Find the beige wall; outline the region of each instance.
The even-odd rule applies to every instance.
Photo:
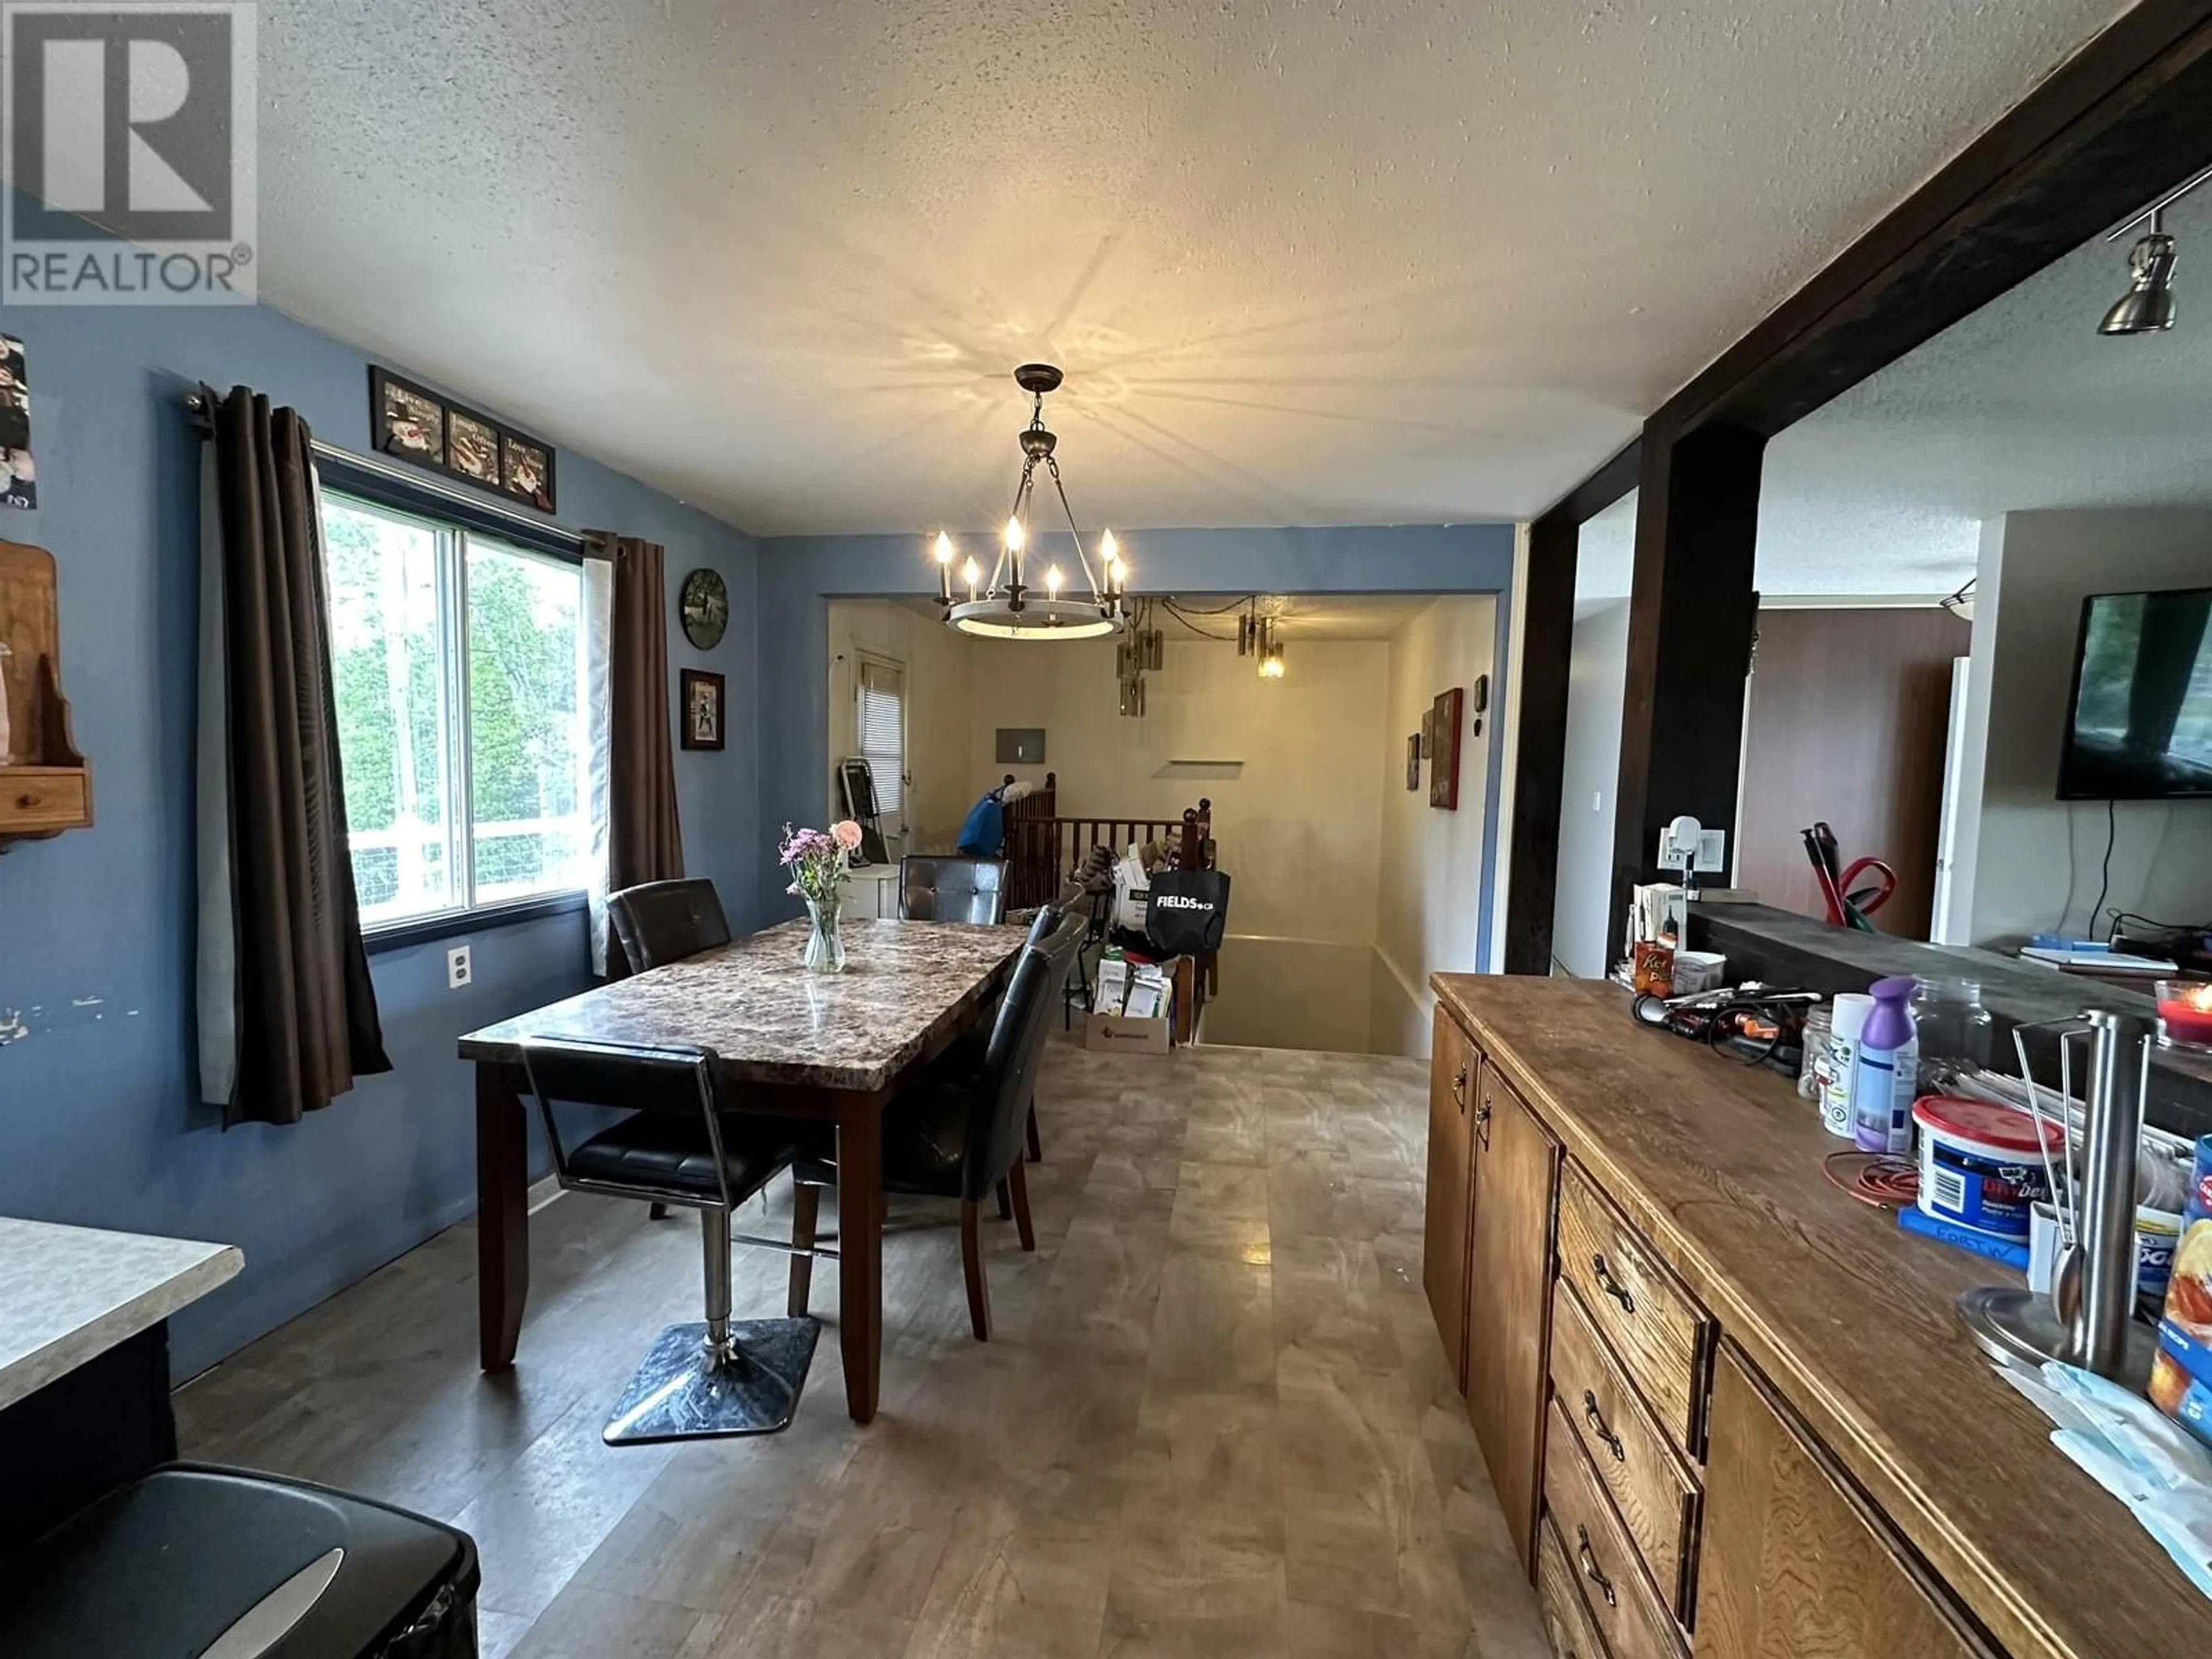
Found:
[[[2107,830],[2104,802],[2057,800],[2056,791],[2083,597],[2087,594],[2201,586],[2212,580],[2212,512],[2177,508],[2018,512],[1985,524],[1977,581],[1954,887],[1954,935],[1976,945],[2005,945],[2044,929],[2105,934],[2110,916],[2092,917],[2101,881]],[[2118,802],[2106,907],[2185,923],[2212,911],[2212,868],[2200,850],[2212,844],[2212,799]]]
[[[949,851],[969,806],[996,779],[970,775],[969,750],[971,644],[933,618],[889,600],[836,600],[830,605],[829,737],[822,777],[826,811],[838,811],[836,764],[856,751],[856,661],[863,652],[902,665],[907,672],[907,769],[912,781],[904,810],[905,841],[890,847],[894,859],[903,851]],[[898,826],[885,824],[888,837]]]
[[[1285,678],[1264,682],[1230,642],[1169,637],[1163,669],[1147,676],[1147,715],[1134,720],[1117,713],[1114,641],[1041,643],[968,639],[896,602],[840,600],[830,605],[830,750],[824,774],[853,747],[854,661],[866,649],[908,665],[912,851],[948,848],[974,798],[1009,773],[1034,781],[1055,774],[1060,814],[1174,817],[1203,795],[1213,800],[1214,835],[1234,884],[1218,998],[1207,1005],[1209,1043],[1426,1054],[1429,1045],[1427,975],[1437,969],[1472,969],[1479,958],[1482,833],[1491,723],[1472,738],[1474,681],[1492,669],[1495,601],[1485,596],[1440,598],[1389,641],[1289,641]],[[1437,693],[1456,685],[1469,692],[1457,811],[1443,812],[1403,786],[1405,740]],[[1009,769],[994,760],[999,727],[1042,727],[1046,763]],[[1217,763],[1201,774],[1178,763]]]
[[[1489,745],[1496,740],[1495,721],[1485,712],[1481,738],[1473,737],[1474,681],[1492,670],[1496,600],[1486,596],[1441,597],[1389,641],[1388,720],[1392,758],[1382,796],[1376,963],[1371,983],[1370,1045],[1373,1051],[1427,1055],[1433,1002],[1426,979],[1432,971],[1473,971],[1480,963],[1482,849]],[[1437,694],[1457,685],[1465,690],[1456,811],[1429,805],[1425,763],[1421,791],[1407,791],[1403,785],[1403,744]]]
[[[1170,622],[1164,668],[1147,676],[1147,714],[1139,720],[1118,714],[1112,641],[1052,644],[975,641],[971,696],[972,769],[988,777],[1055,775],[1062,816],[1117,813],[1171,818],[1204,795],[1213,801],[1214,835],[1233,882],[1230,933],[1222,952],[1220,998],[1206,1010],[1209,1042],[1366,1050],[1369,975],[1376,930],[1380,820],[1376,789],[1386,763],[1385,708],[1389,647],[1384,641],[1298,641],[1289,646],[1285,678],[1264,682],[1231,643],[1174,638]],[[1043,726],[1048,763],[1033,769],[996,767],[993,736],[999,726]],[[1175,762],[1241,762],[1231,775],[1188,775]]]

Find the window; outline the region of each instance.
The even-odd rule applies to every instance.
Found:
[[[592,845],[582,572],[580,564],[467,528],[325,490],[323,512],[332,635],[333,678],[353,866],[365,929],[584,888]]]
[[[857,722],[859,751],[868,761],[873,778],[878,812],[884,820],[896,820],[901,812],[903,791],[904,744],[903,669],[896,665],[863,656],[860,662]]]

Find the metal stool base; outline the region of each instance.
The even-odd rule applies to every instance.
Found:
[[[776,1433],[793,1421],[818,1340],[820,1327],[811,1317],[732,1322],[729,1352],[718,1360],[708,1346],[705,1322],[678,1323],[665,1329],[633,1377],[602,1433],[609,1445],[643,1444],[684,1439]]]

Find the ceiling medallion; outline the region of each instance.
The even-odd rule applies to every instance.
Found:
[[[949,533],[939,532],[933,549],[939,575],[939,600],[946,623],[963,633],[989,638],[1070,640],[1116,634],[1127,626],[1126,592],[1127,568],[1110,530],[1100,537],[1097,572],[1085,551],[1065,491],[1055,455],[1057,437],[1042,424],[1042,398],[1063,382],[1061,370],[1049,364],[1032,363],[1016,368],[1014,380],[1033,399],[1032,419],[1019,438],[1024,460],[1012,513],[1001,534],[1001,545],[987,586],[975,557],[968,556],[958,575],[966,599],[957,595],[953,565],[957,551]],[[1024,580],[1025,560],[1031,574],[1045,556],[1029,525],[1035,473],[1041,462],[1048,475],[1066,521],[1080,580],[1071,588],[1060,563],[1046,564],[1042,586]]]

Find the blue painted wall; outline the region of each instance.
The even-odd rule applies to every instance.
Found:
[[[268,309],[40,308],[0,314],[27,347],[41,507],[0,514],[0,537],[47,546],[58,560],[63,668],[77,742],[93,762],[97,824],[0,856],[0,1035],[28,1028],[0,1047],[0,1213],[234,1242],[246,1256],[241,1278],[179,1317],[173,1333],[179,1376],[212,1362],[469,1213],[474,1206],[471,1082],[453,1048],[461,1031],[579,990],[586,981],[583,919],[575,914],[475,934],[472,988],[446,990],[443,941],[378,956],[373,968],[395,1074],[370,1079],[298,1127],[222,1129],[215,1113],[197,1104],[192,1040],[192,805],[199,453],[180,401],[192,383],[247,384],[302,410],[321,439],[356,453],[368,447],[366,357]],[[709,666],[730,676],[729,749],[720,754],[678,752],[677,767],[690,871],[714,878],[740,924],[760,913],[758,758],[755,740],[756,550],[744,534],[564,448],[560,457],[561,520],[648,537],[667,546],[672,666]],[[723,573],[733,599],[729,635],[712,654],[691,652],[672,614],[681,574],[702,562]]]
[[[1122,532],[1122,550],[1139,592],[1411,593],[1490,592],[1498,594],[1492,719],[1498,731],[1511,718],[1503,668],[1508,659],[1514,532],[1510,524],[1422,526],[1152,529]],[[761,845],[772,847],[783,821],[810,822],[819,813],[827,785],[828,604],[832,598],[934,594],[937,578],[926,539],[921,536],[866,535],[762,538],[757,546],[761,703]],[[1484,842],[1485,876],[1479,938],[1488,940],[1496,872],[1503,744],[1490,742]],[[996,541],[992,532],[969,532],[955,538],[988,567]],[[780,912],[796,904],[770,884],[763,888],[763,902]]]

